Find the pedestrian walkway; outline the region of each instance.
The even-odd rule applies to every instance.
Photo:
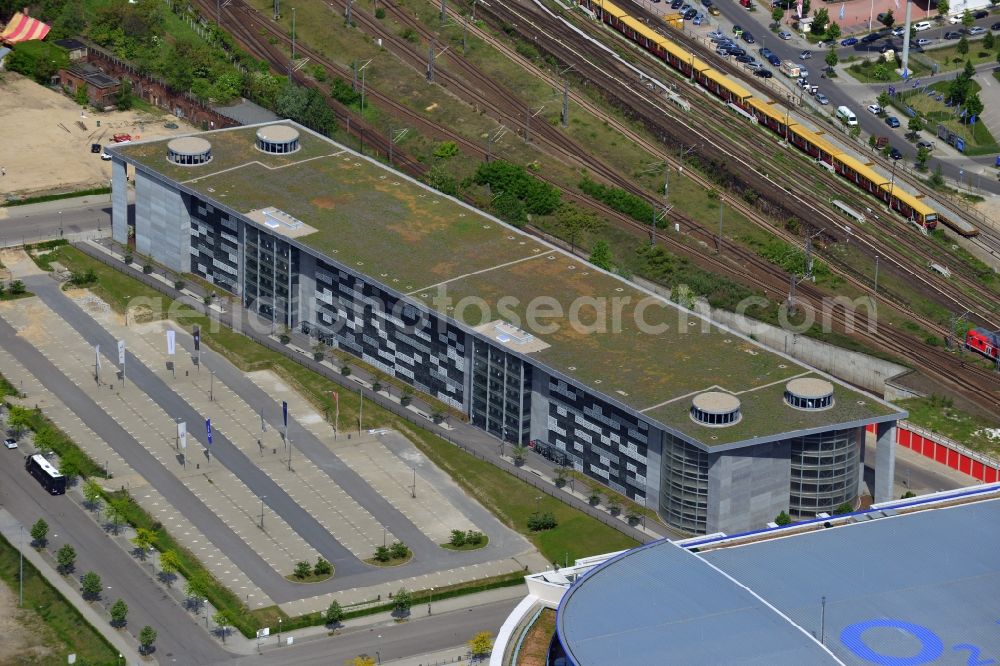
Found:
[[[78,610],[85,620],[104,636],[128,663],[136,665],[150,662],[143,660],[134,646],[119,632],[110,627],[105,617],[99,614],[88,602],[83,599],[76,587],[69,584],[41,554],[28,544],[30,527],[23,525],[5,509],[0,508],[0,532],[14,547],[22,552],[25,559],[32,564],[59,593]],[[22,535],[25,541],[22,546]]]

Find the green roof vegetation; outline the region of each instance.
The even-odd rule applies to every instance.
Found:
[[[706,444],[779,434],[797,428],[843,423],[895,413],[893,409],[840,385],[836,406],[823,412],[790,414],[781,399],[784,380],[809,372],[805,367],[766,350],[744,338],[722,330],[579,259],[570,256],[323,138],[300,128],[301,151],[285,155],[268,155],[254,148],[255,126],[200,134],[212,143],[213,160],[206,165],[182,167],[167,163],[165,140],[116,148],[125,157],[242,213],[274,206],[316,230],[295,240],[472,328],[500,319],[527,331],[547,346],[526,353],[545,365],[653,418],[668,423]],[[744,421],[730,428],[708,429],[688,419],[689,395],[715,387],[735,394],[770,387],[744,396]],[[503,343],[517,352],[517,338]]]

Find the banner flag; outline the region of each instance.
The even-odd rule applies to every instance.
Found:
[[[177,436],[180,443],[181,448],[186,448],[187,444],[187,439],[186,422],[181,421],[177,425]]]
[[[174,355],[176,347],[176,335],[175,331],[171,329],[166,331],[167,349],[167,355]]]
[[[208,445],[212,445],[212,435],[211,418],[206,419],[206,429]]]
[[[117,343],[118,356],[118,360],[119,364],[123,366],[125,362],[125,350],[126,348],[124,340],[118,340]]]

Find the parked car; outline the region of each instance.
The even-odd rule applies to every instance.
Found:
[[[811,59],[812,57],[812,52],[808,50],[805,50],[800,53],[800,59],[804,60]]]
[[[979,26],[972,26],[968,31],[969,36],[977,36],[983,34],[987,32],[986,28]]]
[[[691,20],[695,18],[698,14],[697,10],[692,8],[686,11],[683,15],[683,20]]]
[[[895,50],[895,45],[892,43],[888,43],[883,45],[878,49],[879,53],[884,54],[891,50]]]
[[[960,39],[962,33],[954,31],[949,31],[944,34],[944,38],[948,40],[953,40]]]
[[[100,155],[100,159],[104,161],[110,161],[113,157],[103,149],[102,150]]]
[[[791,39],[792,38],[792,34],[786,31],[782,31],[778,33],[779,38],[786,41]]]
[[[905,26],[897,26],[892,30],[891,34],[896,37],[903,37],[905,34]],[[913,27],[919,31],[917,24]]]
[[[900,123],[899,119],[895,116],[889,116],[885,118],[885,122],[888,126],[892,128],[896,128],[900,127]]]
[[[916,143],[917,148],[920,149],[922,148],[931,151],[935,148],[933,142],[926,140],[921,140]]]
[[[774,54],[770,49],[766,47],[762,47],[759,51],[760,55],[766,60],[770,58]]]
[[[733,26],[732,31],[734,35],[738,38],[743,32],[743,28],[739,25],[738,24]]]
[[[713,5],[712,6],[708,8],[708,13],[713,16],[719,16],[721,13],[717,6]]]
[[[703,14],[698,13],[695,17],[693,21],[694,26],[699,26],[703,23],[704,19],[704,18]]]
[[[874,145],[876,149],[880,150],[884,148],[889,145],[889,138],[885,136],[874,136]]]
[[[984,9],[977,10],[979,11],[974,12],[973,17],[976,19],[981,19],[989,17],[989,11]]]
[[[761,64],[756,61],[753,57],[749,56],[744,56],[750,59],[743,64],[748,70],[753,71],[761,67]]]
[[[914,31],[919,32],[928,30],[932,27],[930,22],[926,21],[921,21],[913,24]],[[898,37],[902,37],[906,31],[901,27],[899,27],[900,32],[897,36],[894,30],[893,34]]]
[[[883,111],[882,107],[878,104],[870,104],[867,108],[872,114],[877,115],[881,115]]]
[[[894,160],[898,160],[902,158],[902,154],[897,148],[893,147],[889,151],[889,157]]]
[[[17,449],[18,445],[17,441],[11,438],[6,438],[4,441],[5,448],[9,449]]]
[[[876,41],[881,38],[881,34],[877,32],[863,36],[860,40],[862,44],[868,44]],[[878,19],[881,21],[881,18]]]
[[[708,32],[708,36],[713,42],[717,42],[727,38],[721,31],[716,30],[709,33]]]
[[[742,38],[746,43],[751,44],[755,43],[755,39],[753,35],[749,32],[745,32],[742,34]]]
[[[809,72],[807,68],[799,66],[799,75],[801,79],[808,79],[809,75]]]
[[[742,64],[747,64],[755,62],[755,58],[752,56],[744,54],[737,57],[736,61]]]
[[[917,46],[923,47],[928,45],[932,43],[932,40],[927,38],[919,38],[916,42]]]
[[[781,60],[776,55],[772,54],[768,59],[768,61],[772,66],[777,67],[781,67]]]
[[[773,73],[769,70],[763,67],[760,67],[753,72],[755,76],[765,79],[773,77]]]
[[[101,144],[97,143],[92,143],[90,147],[91,154],[92,153],[99,153],[101,152],[102,148]]]
[[[713,4],[713,0],[701,0],[701,4],[705,7],[707,8],[712,6]]]
[[[847,47],[852,46],[858,44],[858,39],[854,37],[848,37],[840,42],[841,46]]]
[[[829,100],[826,95],[820,92],[816,92],[815,97],[818,103],[822,105],[829,105]]]
[[[995,22],[997,23],[993,23],[990,27],[991,30],[996,31],[1000,31],[1000,22]]]
[[[676,10],[680,9],[680,8],[683,4],[683,0],[673,0],[671,3],[671,9]]]

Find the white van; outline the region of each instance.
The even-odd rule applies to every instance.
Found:
[[[913,29],[917,32],[925,31],[931,29],[932,26],[930,22],[926,21],[921,21],[913,24]]]
[[[836,112],[837,118],[847,125],[852,126],[858,125],[857,117],[847,106],[839,106]]]

